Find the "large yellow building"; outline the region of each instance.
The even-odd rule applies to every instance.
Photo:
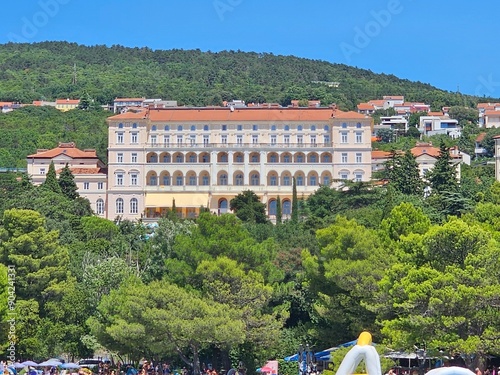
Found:
[[[177,107],[176,108],[140,109],[109,117],[107,217],[112,219],[118,216],[128,219],[156,220],[175,205],[178,214],[184,217],[196,217],[203,205],[215,213],[229,212],[229,201],[244,190],[254,190],[266,207],[271,220],[276,213],[277,196],[281,197],[283,217],[291,214],[292,178],[295,177],[299,198],[309,196],[321,185],[337,186],[339,179],[366,181],[371,180],[371,118],[355,112],[345,112],[326,107],[312,108],[253,107],[249,108],[221,107],[205,107],[201,108]]]

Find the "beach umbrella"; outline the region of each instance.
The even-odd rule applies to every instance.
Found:
[[[29,366],[34,367],[38,366],[38,364],[36,362],[28,360],[28,361],[21,362],[21,365],[23,365],[23,367]]]
[[[11,366],[17,369],[27,367],[21,363],[16,362],[17,363],[15,363]]]
[[[42,362],[37,365],[37,367],[56,367],[62,365],[62,362],[54,360],[47,360],[49,361]]]

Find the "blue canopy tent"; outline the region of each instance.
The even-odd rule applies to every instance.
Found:
[[[341,344],[337,346],[333,347],[314,353],[314,356],[317,361],[326,361],[330,360],[330,355],[332,351],[334,351],[339,348],[344,347],[348,347],[356,345],[357,341],[357,339],[352,341],[351,341]],[[297,352],[296,354],[286,357],[283,359],[287,362],[291,362],[298,361],[299,354]]]

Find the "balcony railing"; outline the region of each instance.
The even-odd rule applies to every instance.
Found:
[[[146,143],[146,148],[152,148],[159,149],[157,148],[176,149],[191,149],[195,148],[208,149],[244,149],[251,148],[264,149],[268,148],[272,149],[293,148],[332,148],[332,142],[322,143],[192,143],[188,142],[184,143],[171,143],[151,142]]]

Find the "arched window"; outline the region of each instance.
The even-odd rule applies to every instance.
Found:
[[[156,131],[157,130],[157,126],[156,125],[152,125],[151,130],[152,131]]]
[[[328,175],[324,175],[326,176],[323,176],[323,185],[329,186],[330,184],[330,177]]]
[[[227,179],[227,174],[221,174],[219,177],[219,185],[226,185],[228,184]]]
[[[317,184],[317,177],[315,175],[311,175],[313,176],[310,176],[309,182],[309,186],[316,186]]]
[[[170,129],[169,125],[165,125],[164,129],[165,131],[169,131]]]
[[[102,199],[98,199],[96,202],[96,214],[99,215],[103,215],[104,213],[104,200]]]
[[[178,131],[182,131],[183,130],[183,126],[182,125],[178,125],[177,129]]]
[[[342,128],[347,128],[347,123],[343,122],[345,123],[342,123],[342,126],[341,124]]]
[[[275,163],[277,162],[277,158],[276,154],[272,154],[270,157],[270,161],[271,163]]]
[[[179,186],[183,186],[183,177],[182,175],[178,175],[176,178],[176,185]]]
[[[288,176],[284,176],[283,179],[283,184],[284,186],[288,186],[292,185],[290,183],[290,176],[286,175]]]
[[[362,127],[361,123],[358,122],[356,125],[356,128],[361,128]]]
[[[271,127],[271,131],[276,131],[276,125],[272,125]]]
[[[190,131],[196,131],[196,126],[192,125],[190,129],[192,130]]]
[[[116,213],[119,214],[123,214],[124,208],[124,202],[122,198],[118,198],[116,201]]]
[[[330,130],[329,125],[325,125],[324,128],[325,131],[329,131]]]
[[[155,175],[151,175],[149,181],[149,185],[152,186],[156,186],[157,184],[157,176]]]
[[[169,175],[164,175],[163,178],[163,185],[168,186],[171,184],[170,177]]]
[[[242,163],[243,161],[243,155],[239,154],[236,156],[236,162],[238,163]]]
[[[239,186],[242,186],[243,184],[244,179],[242,174],[237,174],[235,178],[235,184]]]
[[[311,163],[315,163],[317,162],[317,158],[315,154],[314,154],[310,156],[310,159]]]
[[[329,154],[325,154],[324,156],[323,154],[323,163],[327,163],[331,162],[331,159]]]
[[[222,154],[220,157],[220,162],[225,163],[229,162],[228,161],[228,157],[227,154]]]
[[[277,201],[275,200],[271,200],[269,204],[269,215],[276,215],[277,209]]]
[[[260,182],[259,181],[259,175],[257,174],[252,174],[251,179],[251,185],[254,186],[258,186]]]
[[[195,154],[191,154],[189,157],[189,162],[191,163],[195,163],[196,161],[196,156]]]
[[[258,155],[254,154],[253,154],[251,158],[251,162],[255,163],[259,161],[258,159],[259,159]]]
[[[284,163],[290,163],[290,155],[285,155],[283,159],[284,159]]]
[[[272,175],[270,178],[270,185],[273,186],[277,186],[277,177],[276,175]]]
[[[296,181],[296,185],[299,186],[303,186],[304,184],[304,180],[303,176],[297,176]]]
[[[133,129],[137,129],[137,123],[133,123],[132,127]]]
[[[289,125],[285,125],[284,129],[285,131],[289,131],[290,129]]]
[[[297,129],[298,131],[302,131],[303,130],[303,126],[302,125],[298,125]]]
[[[225,199],[221,199],[218,204],[219,214],[222,214],[227,212],[228,210],[228,201]]]
[[[118,127],[119,129],[123,129],[124,126],[123,123],[119,123]]]
[[[316,126],[315,125],[311,125],[311,131],[316,131]]]
[[[304,161],[303,155],[302,154],[298,154],[300,155],[297,155],[297,162],[299,163],[303,163]]]
[[[202,178],[202,185],[204,186],[208,186],[209,184],[209,176],[207,175],[203,175]]]
[[[130,214],[137,214],[138,212],[138,202],[137,198],[132,198],[130,201]]]
[[[195,186],[196,184],[196,176],[194,175],[190,175],[189,178],[189,185],[191,186]]]
[[[176,163],[182,163],[183,161],[183,156],[180,154],[179,153],[176,157]]]
[[[164,155],[163,158],[163,162],[166,163],[170,163],[171,161],[171,157],[168,153],[167,155]]]
[[[290,215],[291,213],[291,202],[288,200],[287,200],[283,202],[282,206],[282,213],[285,215]]]
[[[208,131],[209,129],[208,125],[204,125],[203,129],[204,131]]]

